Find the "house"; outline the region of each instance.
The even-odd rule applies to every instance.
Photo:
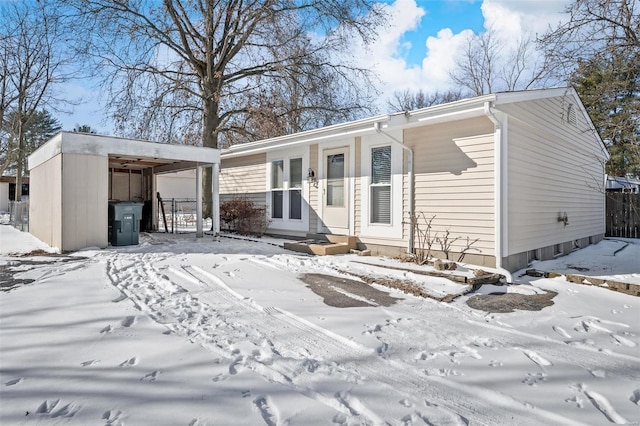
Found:
[[[0,176],[0,212],[9,212],[9,201],[15,201],[16,187],[16,176]],[[22,177],[22,200],[27,200],[29,195],[29,177]]]
[[[71,132],[61,132],[36,150],[28,159],[30,175],[29,231],[40,240],[63,251],[76,250],[87,247],[108,247],[108,208],[110,202],[121,201],[137,201],[145,204],[154,229],[158,229],[158,216],[156,199],[158,175],[187,170],[195,170],[194,191],[199,208],[197,212],[198,223],[197,236],[202,236],[202,184],[203,168],[213,167],[212,192],[214,203],[214,219],[217,215],[217,180],[220,158],[220,150],[191,146],[162,144],[137,140]],[[219,230],[219,225],[214,221],[214,230]]]
[[[370,249],[375,254],[395,256],[420,249],[431,243],[431,254],[457,260],[463,253],[465,262],[511,271],[526,267],[533,259],[547,259],[603,239],[605,206],[604,165],[610,156],[573,88],[551,89],[497,93],[407,112],[379,116],[271,139],[233,146],[221,152],[220,201],[242,196],[266,207],[270,221],[268,233],[299,237],[317,233],[355,236],[360,249]],[[427,222],[431,221],[429,238],[411,232],[412,217],[417,228],[426,232]]]
[[[640,194],[640,180],[627,177],[618,177],[606,175],[606,192],[612,192]]]

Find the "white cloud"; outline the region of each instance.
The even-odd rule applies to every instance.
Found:
[[[456,57],[459,57],[467,38],[473,34],[470,28],[457,33],[446,27],[439,30],[436,36],[425,36],[423,42],[428,50],[420,65],[413,65],[406,62],[407,50],[412,47],[402,40],[407,32],[419,30],[419,24],[424,15],[428,13],[429,2],[421,2],[422,7],[414,0],[398,0],[387,7],[392,17],[387,30],[383,31],[378,41],[368,51],[359,46],[353,54],[360,65],[375,70],[383,83],[378,87],[381,92],[379,106],[384,110],[388,98],[396,91],[424,89],[425,92],[444,91],[450,89],[449,73],[454,67]],[[550,25],[554,26],[567,17],[563,13],[567,0],[546,0],[542,1],[524,0],[483,0],[481,10],[485,20],[484,29],[492,27],[499,32],[500,39],[517,42],[524,33],[534,37],[545,32]]]
[[[447,89],[449,85],[449,71],[453,69],[457,55],[455,53],[460,52],[466,42],[467,38],[473,34],[471,30],[465,30],[455,35],[448,27],[439,31],[436,37],[428,37],[426,41],[427,51],[427,55],[422,62],[422,66],[421,81],[419,87],[428,92],[432,92],[438,90],[442,91]]]
[[[525,1],[501,0],[484,0],[481,7],[482,12],[485,19],[485,28],[487,29],[492,27],[503,35],[507,39],[517,39],[521,34],[525,33],[533,36],[544,33],[549,27],[549,25],[554,26],[563,19],[566,19],[566,15],[562,13],[567,2],[563,0]]]

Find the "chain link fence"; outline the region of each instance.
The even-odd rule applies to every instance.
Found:
[[[185,233],[196,232],[197,228],[197,215],[196,211],[197,203],[195,199],[164,199],[159,202],[158,215],[158,229],[173,233]],[[212,222],[211,217],[203,217],[203,230],[206,231],[212,229]],[[205,213],[212,210],[212,203],[203,202],[203,216],[207,216]]]
[[[9,201],[9,224],[18,230],[28,232],[29,228],[29,204],[28,200],[26,201]]]

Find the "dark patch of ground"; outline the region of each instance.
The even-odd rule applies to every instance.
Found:
[[[0,291],[10,291],[23,285],[27,285],[32,283],[36,280],[30,279],[15,278],[16,274],[22,273],[40,266],[46,265],[50,266],[56,263],[67,262],[74,262],[86,259],[82,257],[65,257],[58,254],[53,254],[39,250],[37,250],[24,255],[19,255],[20,257],[31,256],[41,256],[56,257],[57,259],[53,261],[23,260],[12,261],[5,265],[0,265]],[[24,265],[28,265],[32,268],[24,268]]]
[[[342,308],[355,307],[390,306],[402,299],[396,298],[365,283],[350,279],[327,275],[309,273],[311,274],[303,274],[300,278],[314,293],[322,297],[325,304],[330,306]],[[351,297],[339,291],[338,289],[342,290],[347,293],[357,296],[358,298]]]
[[[591,270],[587,267],[584,267],[572,265],[568,264],[570,265],[567,265],[568,268],[581,272],[585,272]]]
[[[546,307],[555,304],[552,300],[558,293],[553,291],[546,291],[542,294],[528,295],[517,293],[507,293],[479,295],[474,296],[468,299],[466,303],[472,308],[492,313],[510,313],[518,310],[539,311]]]

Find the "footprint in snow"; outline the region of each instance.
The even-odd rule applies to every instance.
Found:
[[[149,373],[144,376],[139,380],[141,381],[146,381],[151,382],[156,381],[161,372],[160,370],[156,370],[151,373]]]
[[[126,360],[119,364],[120,367],[127,367],[134,366],[138,363],[138,359],[137,357],[133,357],[127,360]]]
[[[261,396],[253,400],[254,404],[260,412],[263,419],[268,426],[275,426],[280,424],[279,414],[269,397]]]
[[[110,324],[108,325],[102,329],[100,331],[101,334],[110,333],[113,331],[113,328]]]
[[[609,401],[602,395],[598,393],[593,391],[585,390],[584,392],[585,394],[593,405],[597,409],[611,422],[617,424],[628,424],[628,421],[623,417],[617,413]]]
[[[135,316],[129,316],[127,317],[121,321],[121,326],[127,328],[128,328],[134,325],[137,321],[137,317]]]
[[[615,340],[617,344],[622,345],[632,348],[637,346],[638,345],[634,342],[626,338],[616,334],[611,334],[611,337]]]
[[[575,396],[568,398],[567,397],[564,401],[567,403],[572,403],[576,405],[576,407],[581,408],[583,408],[584,404],[584,400],[578,396],[576,394]]]
[[[113,303],[118,303],[128,298],[127,297],[124,293],[121,293],[118,297],[112,300]]]
[[[640,388],[635,390],[634,390],[632,394],[629,399],[632,402],[635,404],[640,406]]]
[[[97,360],[89,360],[81,363],[82,367],[86,367],[94,365],[99,363],[101,361]]]
[[[124,421],[125,416],[123,412],[119,410],[108,410],[103,413],[102,419],[106,421],[105,426],[111,426],[122,425],[124,424],[123,419]]]
[[[571,335],[568,333],[562,328],[558,326],[553,326],[552,329],[558,334],[562,337],[569,339],[571,338]]]
[[[600,378],[606,378],[607,376],[607,375],[606,371],[602,370],[588,370],[590,374],[591,374],[595,377]]]
[[[218,382],[226,380],[228,378],[223,374],[218,374],[212,378],[213,383],[214,382]]]
[[[410,401],[406,399],[403,399],[399,401],[399,405],[400,404],[406,407],[412,407],[413,405],[414,404]]]
[[[8,381],[4,383],[6,387],[7,386],[11,386],[19,384],[23,382],[24,380],[23,376],[18,378],[14,379]]]
[[[537,352],[529,350],[524,350],[523,352],[528,358],[539,366],[542,367],[548,366],[552,366],[553,364],[549,361],[537,353]]]
[[[539,382],[540,383],[541,383],[547,380],[546,379],[547,375],[543,373],[527,373],[527,377],[521,382],[530,386],[537,386]]]
[[[251,390],[245,390],[241,391],[242,398],[252,397],[251,396]]]
[[[36,413],[45,415],[51,418],[73,418],[81,409],[83,406],[75,402],[72,402],[62,406],[61,407],[60,400],[46,400],[37,408]]]

